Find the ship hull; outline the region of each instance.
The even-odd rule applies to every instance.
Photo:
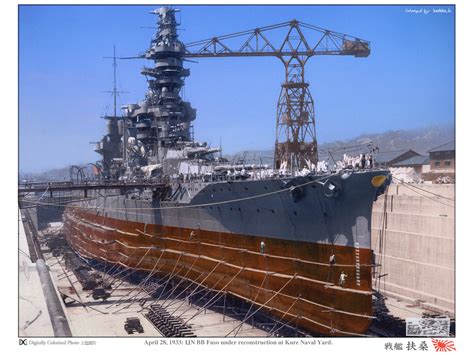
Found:
[[[71,246],[84,257],[163,275],[174,275],[220,292],[226,292],[255,304],[256,308],[280,318],[312,333],[336,336],[351,336],[365,334],[372,320],[372,290],[371,286],[372,250],[367,245],[367,236],[361,239],[364,243],[352,242],[358,237],[346,235],[344,245],[329,242],[322,237],[311,241],[260,235],[238,233],[217,228],[213,230],[200,228],[149,223],[113,217],[76,206],[68,206],[64,215],[66,236]],[[370,208],[364,208],[364,214],[371,211],[371,207],[377,188],[371,187]],[[343,272],[347,277],[344,285],[340,285],[340,276]],[[365,228],[370,228],[370,216],[366,216]],[[367,182],[374,176],[373,172],[364,178]],[[325,234],[316,230],[314,235]],[[338,200],[342,196],[327,198]],[[331,263],[331,255],[335,258]]]
[[[202,230],[191,241],[189,236],[193,231],[183,228],[169,228],[97,217],[88,213],[67,211],[65,227],[68,242],[81,256],[144,271],[152,271],[162,275],[176,275],[218,291],[224,291],[254,303],[257,307],[287,321],[295,323],[298,319],[298,326],[315,334],[340,335],[352,335],[364,333],[370,325],[372,312],[372,302],[370,289],[371,261],[371,251],[367,249],[356,250],[352,247],[291,241],[243,235],[225,234]],[[342,271],[348,276],[344,287],[338,286],[338,278]],[[328,261],[331,255],[337,255],[337,264],[331,265]],[[360,273],[360,286],[356,285],[356,272]],[[264,240],[266,250],[261,254],[260,244]],[[356,255],[358,255],[359,272],[356,268]],[[99,227],[98,221],[106,229]]]

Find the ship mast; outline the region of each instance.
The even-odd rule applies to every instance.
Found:
[[[117,170],[114,164],[114,159],[120,158],[122,156],[124,165],[126,161],[126,131],[125,116],[117,117],[117,98],[120,93],[125,93],[125,92],[117,90],[117,61],[115,43],[113,49],[113,57],[104,57],[104,59],[113,59],[113,87],[111,91],[104,91],[113,95],[113,115],[105,115],[103,118],[107,120],[107,133],[103,137],[100,142],[97,142],[94,150],[103,157],[102,161],[104,169],[104,173],[109,177],[113,176],[117,177]],[[122,120],[122,135],[119,131],[119,120]],[[123,154],[120,153],[122,143],[120,142],[122,136],[123,142]]]
[[[113,57],[103,57],[113,60],[113,90],[108,92],[113,94],[114,115],[113,116],[116,121],[117,119],[117,98],[118,94],[126,92],[117,90],[117,65],[116,48],[114,43],[113,48]],[[127,152],[127,135],[126,118],[123,116],[121,117],[122,121],[122,157],[124,166],[126,166]]]
[[[117,95],[120,93],[124,93],[126,92],[119,91],[117,90],[116,81],[116,73],[117,65],[116,48],[114,43],[113,50],[113,56],[111,57],[105,57],[103,58],[112,59],[113,61],[113,90],[111,91],[106,91],[113,94],[114,104],[114,116],[112,117],[117,117]]]
[[[114,106],[114,117],[117,117],[117,113],[116,109],[117,103],[117,97],[116,78],[116,66],[117,68],[116,57],[115,45],[114,43],[113,50],[113,75],[114,73],[113,88]]]

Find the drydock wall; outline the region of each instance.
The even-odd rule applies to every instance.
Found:
[[[22,198],[20,204],[21,208],[27,208],[29,212],[32,221],[36,229],[39,230],[46,228],[49,222],[58,222],[62,220],[62,215],[64,211],[64,205],[69,201],[76,199],[78,197],[72,196],[62,196],[56,197],[44,196],[37,196],[26,198]],[[36,208],[32,207],[36,205]]]
[[[381,281],[374,280],[374,286],[383,293],[406,300],[421,301],[425,307],[454,314],[455,276],[454,272],[455,254],[455,236],[454,201],[455,185],[410,184],[406,185],[392,184],[386,195],[381,195],[374,206],[372,218],[372,248],[375,254],[376,264],[382,264],[376,269]]]

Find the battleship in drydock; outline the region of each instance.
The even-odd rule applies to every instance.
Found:
[[[371,215],[373,201],[384,191],[390,179],[387,171],[364,169],[346,169],[336,172],[317,173],[313,163],[302,173],[274,170],[262,165],[236,165],[215,156],[219,149],[193,141],[192,122],[196,117],[196,110],[179,96],[189,70],[182,67],[186,48],[178,38],[174,9],[164,8],[158,10],[158,31],[144,57],[152,61],[154,66],[141,71],[148,79],[148,89],[144,101],[123,107],[124,115],[107,117],[108,132],[95,148],[102,155],[103,177],[121,180],[146,179],[150,186],[131,191],[117,190],[99,191],[92,200],[69,204],[63,216],[68,243],[83,257],[165,276],[172,274],[193,283],[251,302],[258,309],[284,321],[292,323],[312,334],[343,335],[360,335],[367,331],[372,319],[372,286]]]

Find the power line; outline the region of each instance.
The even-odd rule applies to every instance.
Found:
[[[456,207],[442,202],[431,197],[424,195],[419,192],[415,190],[410,187],[409,186],[411,185],[404,184],[407,188],[418,194],[423,197],[427,198],[433,201],[449,207],[453,208]]]
[[[412,187],[433,195],[441,198],[449,200],[454,202],[456,200],[437,194],[432,192],[421,188],[417,186],[411,185],[410,186]],[[407,185],[406,184],[402,179],[397,178],[392,175],[393,179],[400,181],[403,185]]]

